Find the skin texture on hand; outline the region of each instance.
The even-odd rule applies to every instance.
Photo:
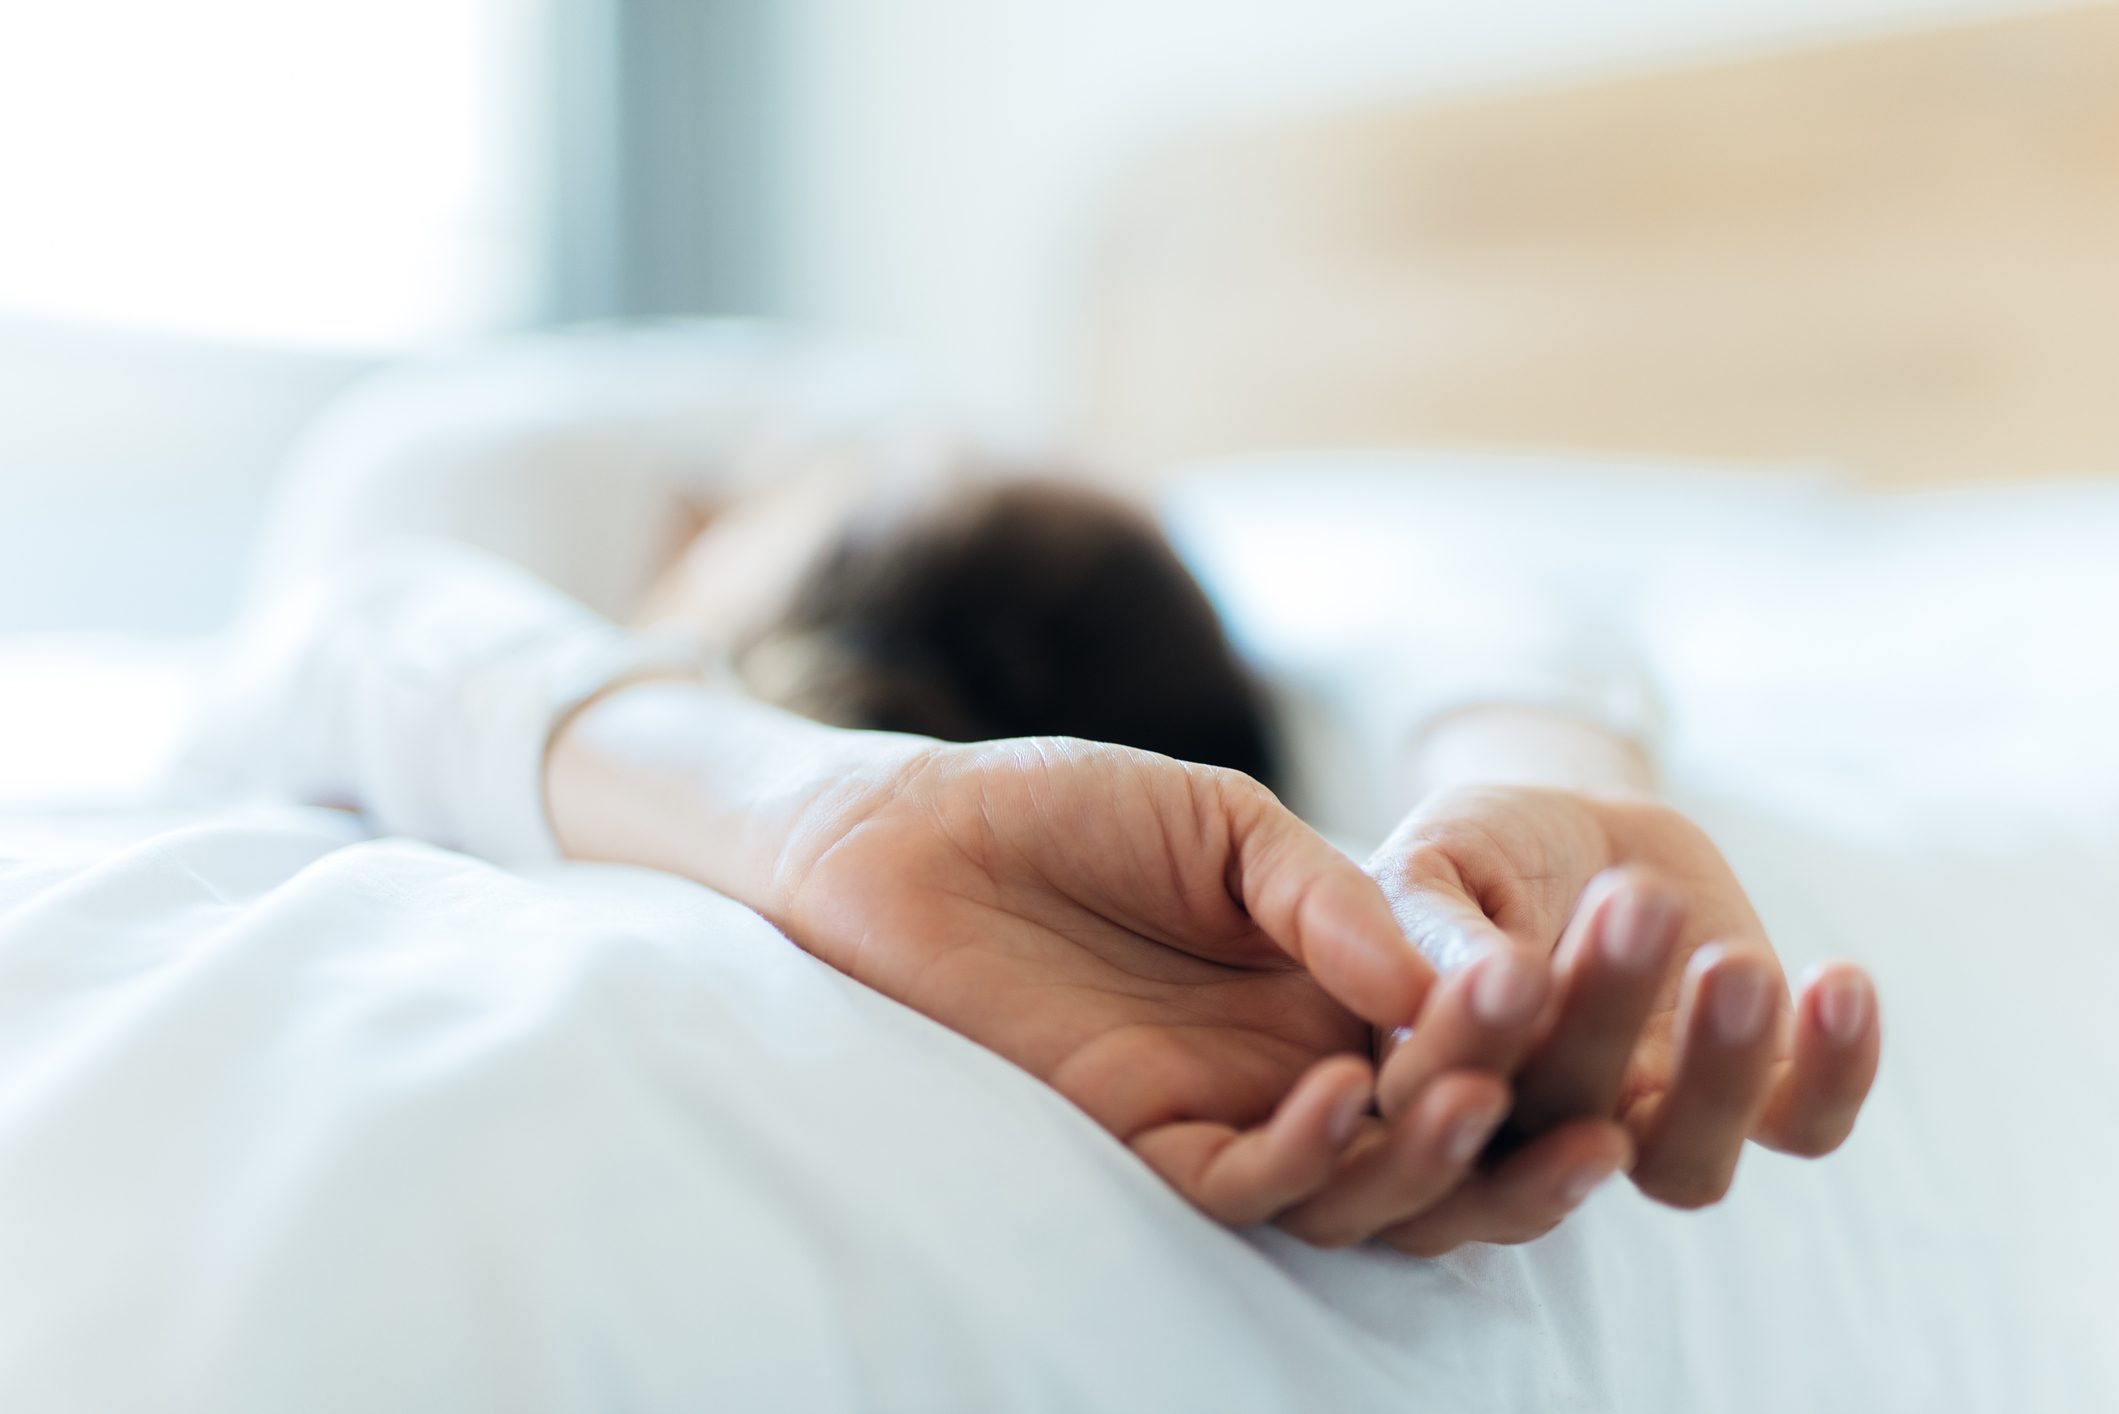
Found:
[[[1370,1027],[1398,1025],[1415,1015],[1433,974],[1400,934],[1379,887],[1248,778],[1127,749],[1058,738],[935,747],[850,778],[814,798],[791,831],[762,912],[830,964],[997,1052],[1049,1083],[1131,1147],[1206,1212],[1233,1223],[1263,1222],[1327,1184],[1350,1146],[1383,1127],[1371,1118]],[[1471,1100],[1498,1103],[1476,1080]]]
[[[1816,970],[1793,1002],[1763,927],[1728,864],[1697,825],[1650,797],[1507,786],[1442,790],[1412,815],[1369,863],[1407,932],[1446,975],[1413,1033],[1388,1050],[1378,1090],[1386,1114],[1415,1101],[1432,1083],[1471,1064],[1513,1075],[1517,1098],[1507,1135],[1527,1144],[1389,1237],[1410,1251],[1441,1250],[1464,1240],[1515,1241],[1547,1229],[1573,1205],[1538,1208],[1517,1190],[1537,1186],[1554,1134],[1581,1134],[1572,1164],[1598,1145],[1647,1195],[1683,1208],[1716,1202],[1727,1190],[1746,1139],[1801,1156],[1828,1153],[1849,1134],[1879,1063],[1880,1026],[1874,988],[1860,969],[1840,962]]]
[[[1776,965],[1739,886],[1698,829],[1645,798],[1511,787],[1436,793],[1362,871],[1246,778],[1123,748],[1053,738],[960,745],[824,727],[696,681],[643,681],[596,698],[557,732],[547,767],[547,808],[567,853],[681,872],[756,908],[805,949],[1045,1079],[1116,1135],[1202,1211],[1234,1225],[1274,1220],[1309,1242],[1341,1246],[1379,1236],[1415,1254],[1539,1235],[1621,1168],[1667,1201],[1698,1204],[1719,1195],[1747,1133],[1797,1152],[1823,1152],[1844,1136],[1874,1071],[1878,1036],[1874,993],[1856,968],[1826,969],[1789,1014]],[[1371,1043],[1417,1017],[1417,1028],[1373,1071]],[[1511,1112],[1507,1157],[1474,1166]],[[1718,1027],[1749,1018],[1740,1043],[1723,1045]]]
[[[545,794],[555,833],[569,855],[662,868],[694,878],[760,911],[805,950],[1022,1066],[1072,1099],[1206,1213],[1236,1225],[1280,1217],[1312,1242],[1351,1243],[1417,1213],[1458,1183],[1506,1110],[1507,1087],[1494,1075],[1443,1073],[1390,1124],[1374,1117],[1370,1037],[1416,1016],[1435,974],[1403,936],[1377,883],[1246,777],[1122,748],[1054,738],[950,746],[920,738],[828,728],[698,681],[638,681],[604,693],[561,726],[548,757]]]

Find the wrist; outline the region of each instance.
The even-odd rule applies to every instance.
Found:
[[[777,919],[785,890],[790,840],[816,836],[822,821],[845,812],[851,799],[870,797],[932,743],[923,738],[827,727],[702,680],[653,679],[622,684],[585,705],[555,732],[545,765],[546,804],[555,836],[568,857],[626,863],[682,874]]]
[[[1442,791],[1468,786],[1498,786],[1558,789],[1596,797],[1651,799],[1657,790],[1654,771],[1645,749],[1634,739],[1588,719],[1547,709],[1498,704],[1464,709],[1439,718],[1419,734],[1410,756],[1408,785],[1413,799],[1421,802]]]

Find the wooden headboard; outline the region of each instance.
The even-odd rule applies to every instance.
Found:
[[[1752,462],[1821,461],[1894,482],[2119,469],[2119,4],[1477,101],[1351,113],[1199,139],[1148,164],[1119,196],[1095,263],[1083,386],[1089,440],[1105,455],[1137,464],[1275,448],[1401,443],[1559,448]]]

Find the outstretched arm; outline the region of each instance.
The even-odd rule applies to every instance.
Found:
[[[353,805],[379,826],[514,862],[573,853],[687,874],[757,908],[813,954],[1022,1066],[1066,1095],[1208,1214],[1237,1225],[1276,1219],[1312,1242],[1348,1244],[1417,1215],[1457,1186],[1507,1108],[1508,1086],[1491,1070],[1445,1067],[1387,1122],[1373,1116],[1369,1036],[1415,1016],[1433,971],[1404,938],[1378,885],[1246,777],[1121,748],[1058,738],[963,745],[829,728],[749,700],[705,670],[685,647],[618,630],[514,567],[456,545],[390,546],[329,577],[260,631],[201,751],[271,794]]]
[[[962,745],[823,727],[697,682],[668,680],[625,684],[576,713],[557,733],[547,766],[548,809],[567,853],[648,865],[690,876],[754,907],[819,958],[1008,1058],[1064,1093],[1209,1214],[1239,1225],[1266,1221],[1321,1193],[1334,1192],[1342,1220],[1317,1240],[1354,1241],[1456,1184],[1474,1155],[1451,1142],[1471,1121],[1485,1138],[1506,1100],[1493,1075],[1447,1074],[1394,1126],[1371,1118],[1367,1027],[1398,1025],[1416,1013],[1432,973],[1405,942],[1377,885],[1248,778],[1137,751],[1063,738]]]

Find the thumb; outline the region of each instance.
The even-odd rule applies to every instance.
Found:
[[[1515,941],[1494,921],[1463,879],[1453,872],[1424,868],[1386,851],[1371,859],[1368,870],[1387,900],[1399,929],[1436,971],[1445,975]]]
[[[1513,948],[1515,942],[1462,885],[1442,880],[1382,880],[1378,883],[1390,903],[1390,913],[1414,947],[1438,973],[1451,973],[1499,948]]]
[[[1389,1028],[1409,1023],[1418,1013],[1436,976],[1434,968],[1408,943],[1381,888],[1354,861],[1297,818],[1261,787],[1254,786],[1230,803],[1233,855],[1228,887],[1255,925],[1289,956],[1299,962],[1334,1000],[1373,1025]]]

